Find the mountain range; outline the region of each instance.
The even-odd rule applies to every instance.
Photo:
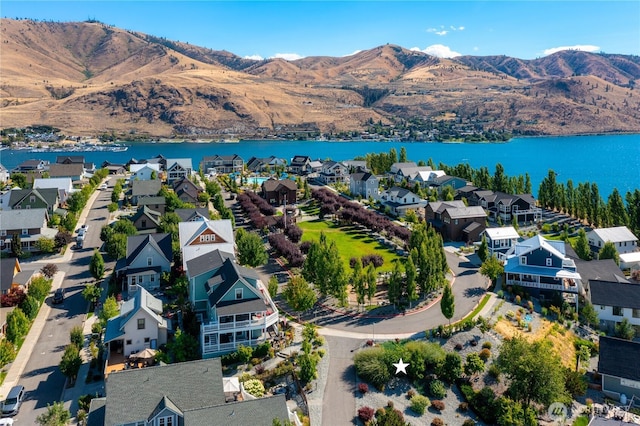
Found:
[[[282,59],[250,60],[225,51],[219,51],[93,22],[54,22],[2,19],[0,25],[0,128],[52,125],[73,136],[106,133],[136,137],[167,137],[222,138],[229,135],[240,137],[267,137],[280,134],[315,134],[336,135],[342,132],[363,132],[373,123],[390,129],[401,128],[408,122],[430,122],[468,129],[530,135],[553,135],[628,132],[640,132],[640,96],[634,88],[640,76],[640,56],[564,51],[531,61],[505,56],[461,56],[447,60],[394,45],[385,45],[343,57],[308,57],[290,62]]]

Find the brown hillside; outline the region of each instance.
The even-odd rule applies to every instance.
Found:
[[[441,59],[393,45],[382,46],[342,58],[310,57],[295,61],[275,60],[254,61],[231,54],[94,23],[60,23],[2,19],[0,37],[0,128],[45,124],[53,125],[70,134],[95,134],[103,132],[165,136],[213,137],[229,134],[258,137],[289,132],[337,132],[365,130],[368,122],[389,124],[399,119],[440,120],[444,118],[479,129],[531,134],[573,134],[603,132],[640,132],[640,105],[632,88],[640,75],[640,57],[565,51],[531,61],[502,56]]]

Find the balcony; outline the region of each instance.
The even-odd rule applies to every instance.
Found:
[[[244,331],[258,329],[265,329],[274,324],[278,321],[278,312],[276,311],[268,315],[254,315],[251,320],[243,321],[236,321],[224,323],[214,322],[201,326],[201,331],[203,335],[225,331]]]

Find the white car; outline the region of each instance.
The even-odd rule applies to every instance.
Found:
[[[98,190],[106,190],[108,189],[108,185],[105,183],[101,184],[98,188]]]
[[[78,236],[83,236],[87,233],[88,229],[89,228],[87,224],[83,224],[79,229],[78,232]]]

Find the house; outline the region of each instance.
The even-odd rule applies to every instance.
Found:
[[[265,341],[267,336],[267,330],[278,322],[278,311],[267,290],[255,271],[238,265],[229,254],[216,250],[188,260],[186,266],[187,276],[189,280],[189,297],[195,312],[202,317],[200,340],[203,358],[235,351],[239,345],[254,346]]]
[[[510,223],[515,218],[517,222],[539,222],[542,218],[542,209],[536,206],[536,202],[534,198],[531,194],[521,194],[513,195],[500,192],[496,192],[496,197],[494,207],[489,210],[489,214],[497,221],[499,219],[504,223]]]
[[[465,186],[456,190],[455,195],[455,200],[467,200],[467,202],[471,205],[469,201],[473,195],[474,192],[479,190],[480,189],[472,185],[465,185]],[[475,205],[479,205],[477,204],[472,204]]]
[[[70,178],[74,182],[81,180],[85,177],[85,170],[83,164],[72,163],[74,164],[50,164],[48,173],[51,178]]]
[[[244,160],[238,155],[235,154],[231,155],[224,155],[204,156],[199,169],[208,174],[214,173],[221,174],[228,174],[232,173],[241,174],[244,169]]]
[[[56,188],[58,191],[58,193],[60,204],[64,204],[71,193],[75,192],[72,182],[70,178],[36,178],[33,182],[33,188],[37,189],[52,188]]]
[[[379,179],[374,175],[368,172],[357,172],[351,174],[349,179],[350,185],[350,192],[352,196],[359,196],[363,198],[369,198],[378,199],[379,195]]]
[[[269,179],[262,183],[261,192],[261,196],[268,202],[273,205],[279,206],[283,204],[295,204],[297,200],[297,193],[298,189],[295,181],[288,179],[279,180]]]
[[[3,183],[8,181],[9,179],[9,172],[7,168],[1,164],[0,165],[0,183]]]
[[[141,207],[145,206],[163,215],[166,209],[166,198],[163,196],[142,196],[138,199],[137,206]]]
[[[473,242],[479,240],[481,233],[486,229],[486,214],[482,208],[477,206],[467,206],[461,201],[442,201],[440,202],[430,202],[426,205],[425,212],[425,219],[442,235],[444,240],[455,241]]]
[[[154,233],[160,224],[162,213],[153,210],[144,204],[143,206],[139,206],[136,212],[130,219],[133,223],[137,230],[141,233]]]
[[[617,227],[594,229],[588,232],[587,236],[590,248],[596,258],[599,252],[606,242],[612,242],[615,246],[619,254],[635,252],[638,248],[638,238],[625,226],[621,226]]]
[[[465,179],[454,176],[442,175],[437,177],[436,177],[430,181],[430,186],[438,188],[439,192],[446,186],[452,187],[454,191],[469,185],[470,183]]]
[[[162,273],[170,271],[173,258],[171,239],[171,235],[167,233],[156,233],[152,234],[127,236],[127,251],[126,258],[119,259],[116,268],[116,273],[119,281],[127,284],[126,289],[130,294],[136,292],[141,287],[151,291],[160,288],[160,278]]]
[[[86,162],[84,156],[78,155],[56,156],[56,164],[79,164],[83,165],[83,168],[85,172],[93,173],[95,170],[95,164],[90,162]]]
[[[188,208],[184,209],[177,209],[173,212],[180,216],[181,222],[202,221],[209,220],[209,210],[206,208]]]
[[[342,162],[348,169],[350,174],[361,172],[368,172],[370,171],[365,160],[346,160]]]
[[[428,172],[432,170],[432,168],[428,166],[419,166],[414,162],[396,162],[391,165],[389,175],[397,182],[401,182],[404,180],[408,181],[418,173],[423,171]]]
[[[307,156],[297,155],[292,158],[289,167],[289,172],[300,175],[305,175],[311,173],[311,165],[310,167],[311,159]]]
[[[432,185],[436,180],[436,179],[446,175],[445,171],[439,170],[432,170],[428,171],[419,171],[415,172],[415,174],[410,177],[409,182],[414,184],[418,184],[423,187],[428,187]]]
[[[636,336],[640,337],[640,285],[626,282],[595,280],[589,280],[589,291],[591,302],[597,313],[600,321],[601,329],[612,331],[615,329],[615,325],[626,318],[636,331]]]
[[[297,426],[301,425],[295,413],[290,412],[287,406],[285,395],[281,395],[238,401],[231,395],[232,403],[227,401],[220,357],[116,372],[110,374],[105,384],[105,397],[91,399],[88,417],[87,426],[119,426],[123,425],[168,426],[198,426],[216,424],[228,426],[272,426],[277,418],[282,425],[288,420]]]
[[[9,201],[9,206],[12,210],[25,209],[38,209],[42,208],[47,209],[50,215],[59,207],[59,192],[57,188],[41,188],[37,189],[12,189]]]
[[[181,201],[192,204],[197,205],[199,202],[198,196],[204,191],[201,187],[197,185],[187,178],[181,178],[173,182],[172,186],[173,190]]]
[[[327,161],[322,164],[322,167],[319,173],[318,179],[325,184],[346,183],[348,182],[349,176],[348,170],[346,166],[339,162],[331,161]]]
[[[492,228],[488,228],[484,230],[483,235],[485,235],[490,256],[495,256],[500,260],[504,259],[505,253],[515,246],[521,237],[513,226],[504,226],[506,227]]]
[[[184,178],[190,178],[193,173],[192,161],[191,158],[180,158],[176,159],[167,159],[166,166],[166,175],[167,183],[171,184],[175,181]]]
[[[140,288],[132,297],[121,305],[119,315],[109,319],[105,328],[104,343],[108,348],[109,358],[113,354],[122,354],[126,356],[139,352],[147,348],[156,349],[167,342],[167,334],[169,330],[169,323],[162,315],[162,301],[154,297],[144,288]],[[112,376],[109,375],[109,382]]]
[[[620,269],[625,270],[629,270],[634,271],[640,269],[640,251],[636,252],[619,254],[620,265]]]
[[[144,197],[156,196],[159,194],[161,187],[161,182],[158,178],[153,180],[144,180],[140,181],[136,180],[130,182],[131,189],[130,190],[130,200],[132,205],[138,205],[140,199]]]
[[[2,258],[0,261],[0,295],[8,294],[16,290],[21,290],[28,293],[28,288],[35,273],[35,270],[24,269],[17,258]],[[3,306],[0,309],[0,336],[5,335],[7,324],[7,314],[12,311],[16,307],[7,307]]]
[[[138,160],[132,157],[126,164],[127,167],[129,167],[133,164],[160,164],[160,170],[166,170],[167,163],[167,159],[161,154],[149,159]]]
[[[146,180],[159,179],[161,170],[160,169],[161,165],[157,163],[155,164],[132,164],[128,167],[131,174],[130,181],[138,180]]]
[[[286,159],[278,158],[274,156],[270,156],[265,158],[251,157],[247,162],[247,169],[252,172],[257,173],[274,171],[278,167],[286,168]]]
[[[506,261],[504,268],[506,278],[505,285],[518,285],[524,287],[541,290],[554,290],[562,292],[576,293],[580,292],[581,276],[577,271],[574,260],[566,254],[564,241],[546,240],[541,235],[537,235],[524,241],[519,242],[510,250],[506,254]]]
[[[11,249],[12,239],[15,234],[20,238],[22,250],[28,252],[38,252],[37,242],[41,237],[54,238],[57,233],[56,229],[47,228],[47,224],[49,217],[47,209],[41,208],[36,209],[25,209],[0,211],[0,251],[9,252]]]
[[[42,160],[36,159],[31,159],[23,162],[11,171],[11,173],[24,173],[22,174],[35,173],[41,175],[42,173],[48,170],[50,165],[49,161]]]
[[[104,161],[101,167],[107,169],[110,176],[111,175],[121,175],[125,174],[126,170],[126,166],[123,164],[116,163],[112,163],[108,161]]]
[[[235,253],[235,242],[231,220],[226,219],[220,220],[210,220],[183,222],[179,222],[179,241],[182,252],[183,266],[186,271],[187,262],[191,259],[202,255],[211,251],[218,250],[228,253],[233,257]]]
[[[620,400],[620,397],[623,393],[629,401],[633,396],[640,400],[640,364],[638,361],[640,358],[640,343],[612,337],[601,336],[599,340],[599,349],[598,372],[602,377],[602,390],[605,395],[616,400]]]
[[[398,187],[394,187],[382,192],[380,196],[380,202],[385,208],[389,208],[391,214],[398,217],[404,217],[408,211],[418,212],[427,205],[426,201],[422,199],[416,194],[404,188]]]

